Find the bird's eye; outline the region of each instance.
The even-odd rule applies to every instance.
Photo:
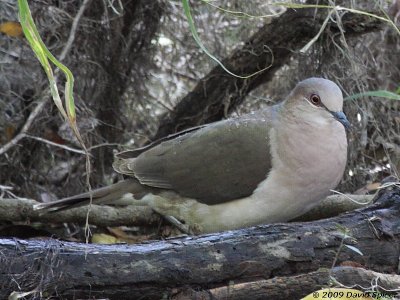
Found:
[[[321,104],[321,100],[319,96],[320,95],[314,94],[313,93],[310,97],[310,101],[313,105],[320,106]]]

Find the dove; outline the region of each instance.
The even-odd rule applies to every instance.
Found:
[[[58,210],[88,204],[91,197],[94,204],[131,203],[149,206],[161,215],[173,217],[198,233],[205,233],[236,229],[268,223],[285,222],[304,214],[329,194],[339,183],[345,170],[347,158],[347,143],[346,130],[351,126],[343,110],[343,97],[340,88],[332,81],[321,78],[309,78],[298,83],[281,103],[241,116],[191,128],[168,136],[141,148],[118,153],[113,164],[115,171],[129,177],[121,182],[86,193],[47,203],[37,204],[34,208],[47,211]]]

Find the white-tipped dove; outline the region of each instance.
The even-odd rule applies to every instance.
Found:
[[[92,191],[93,203],[111,203],[118,200],[133,201],[139,205],[148,205],[161,214],[167,216],[172,216],[190,226],[198,232],[212,232],[240,228],[260,224],[287,221],[303,214],[329,194],[331,189],[335,188],[341,179],[345,168],[347,156],[347,144],[345,128],[351,126],[342,110],[343,100],[341,89],[332,81],[320,78],[310,78],[299,83],[282,103],[243,116],[189,129],[162,139],[142,148],[117,154],[113,165],[116,172],[133,177],[116,184]],[[86,204],[90,201],[89,192],[53,202],[36,205],[35,209],[58,210]]]

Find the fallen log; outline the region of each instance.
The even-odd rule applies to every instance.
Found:
[[[248,299],[248,295],[251,295],[251,299],[266,299],[266,295],[271,299],[301,299],[305,294],[309,294],[331,285],[333,280],[340,288],[353,288],[370,295],[381,296],[392,296],[400,291],[400,276],[384,274],[357,267],[339,266],[331,269],[323,268],[313,272],[292,276],[275,277],[271,279],[263,279],[255,281],[236,284],[233,283],[226,286],[205,290],[198,291],[189,288],[173,296],[173,300],[198,299],[228,299],[232,300],[241,299]],[[353,298],[354,293],[348,292],[345,294],[352,295],[346,299]],[[323,296],[321,292],[318,293]]]
[[[266,225],[246,229],[199,236],[183,237],[132,245],[105,245],[83,244],[51,240],[20,240],[0,239],[0,298],[5,299],[13,292],[31,292],[36,295],[56,296],[62,298],[80,298],[97,297],[115,299],[159,299],[163,297],[170,298],[190,289],[198,291],[214,289],[261,280],[305,274],[338,265],[345,260],[380,273],[398,273],[400,250],[400,188],[393,186],[379,196],[376,204],[329,219],[311,222]],[[287,299],[288,287],[282,289],[281,296],[273,299]],[[257,294],[248,293],[248,299],[257,299]],[[303,288],[301,296],[305,296],[309,291]],[[262,295],[268,298],[268,292]]]

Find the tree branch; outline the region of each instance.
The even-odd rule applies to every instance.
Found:
[[[0,219],[4,221],[9,221],[13,222],[22,221],[39,221],[43,223],[75,223],[83,225],[86,224],[88,206],[52,213],[42,214],[38,211],[33,209],[33,205],[38,204],[37,200],[23,199],[4,198],[0,200]],[[131,206],[117,207],[97,205],[92,205],[90,209],[89,220],[89,224],[103,227],[124,225],[129,226],[149,226],[159,224],[160,217],[148,207],[140,206]]]
[[[1,155],[5,154],[8,150],[17,145],[26,135],[25,135],[28,131],[32,125],[37,116],[40,114],[47,103],[50,97],[44,96],[38,103],[35,108],[30,114],[27,120],[19,133],[14,137],[7,143],[0,148],[0,155]]]
[[[246,41],[244,46],[222,61],[225,66],[232,72],[243,76],[252,74],[270,65],[272,66],[265,71],[247,79],[236,78],[226,73],[221,67],[217,66],[201,79],[195,88],[181,100],[173,110],[161,120],[155,139],[160,138],[183,129],[197,125],[216,121],[224,118],[226,113],[231,111],[240,104],[248,93],[259,85],[272,79],[276,71],[288,62],[294,52],[299,50],[309,42],[319,31],[327,16],[328,10],[322,9],[307,8],[309,9],[290,9],[264,26]],[[346,13],[342,18],[343,31],[346,32],[346,37],[358,36],[382,28],[383,22],[360,14]],[[371,1],[358,1],[358,5],[363,6],[363,10],[379,15],[383,14]],[[339,31],[335,22],[329,22],[326,31],[331,34]],[[352,7],[352,1],[348,0],[336,1],[336,5],[347,7]],[[318,4],[329,4],[327,0]]]
[[[21,221],[39,221],[43,223],[75,223],[83,225],[86,223],[87,206],[53,213],[42,214],[38,211],[32,209],[34,204],[39,204],[35,200],[19,198],[0,198],[0,219],[4,221],[16,222]],[[131,205],[127,206],[92,205],[90,210],[89,219],[89,224],[103,227],[124,225],[127,226],[146,226],[157,225],[161,218],[148,207]],[[353,201],[352,199],[367,204],[372,200],[372,196],[368,195],[336,195],[325,198],[319,205],[298,220],[306,221],[332,217],[344,212],[353,210],[364,206]]]

